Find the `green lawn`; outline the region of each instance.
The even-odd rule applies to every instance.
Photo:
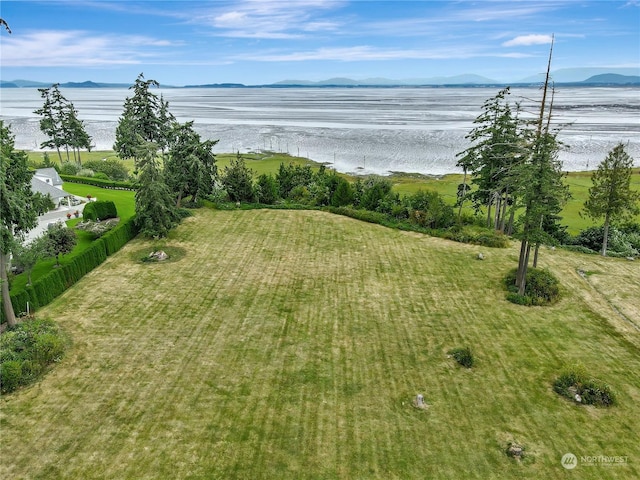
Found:
[[[444,479],[636,478],[640,477],[640,334],[616,310],[637,321],[640,310],[640,279],[634,262],[544,249],[540,261],[563,281],[564,298],[555,306],[526,308],[505,301],[500,279],[517,261],[517,244],[508,249],[482,249],[486,260],[475,261],[479,247],[398,231],[318,211],[200,211],[172,232],[164,246],[184,250],[185,256],[172,263],[144,264],[138,260],[160,244],[137,238],[38,314],[56,319],[74,341],[67,355],[40,383],[0,400],[1,451],[0,478],[79,479],[103,478]],[[578,362],[593,375],[608,382],[618,395],[618,406],[605,410],[573,404],[555,394],[550,386],[559,371]],[[559,462],[567,451],[579,456],[627,456],[628,463],[614,467],[580,465],[569,473]],[[459,367],[445,352],[457,346],[470,346],[478,362],[471,371]],[[526,457],[519,463],[503,453],[511,440],[525,445]],[[416,394],[423,394],[429,407],[420,411],[411,405]],[[576,273],[578,268],[591,273],[586,280]]]

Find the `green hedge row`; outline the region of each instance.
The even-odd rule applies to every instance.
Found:
[[[104,220],[117,217],[117,210],[114,201],[94,201],[86,204],[83,210],[83,218],[86,220],[94,220],[92,221]]]
[[[134,238],[138,233],[133,217],[127,221],[120,224],[92,243],[91,246],[72,258],[71,262],[53,270],[33,283],[33,285],[10,293],[12,304],[17,315],[27,311],[27,301],[31,312],[46,305],[78,281],[86,274],[101,264],[110,255],[116,252],[130,240]],[[0,324],[6,321],[3,309],[0,309]]]
[[[91,177],[84,177],[60,174],[60,176],[63,181],[67,182],[91,185],[108,189],[131,190],[136,190],[137,186],[129,182],[114,181]]]

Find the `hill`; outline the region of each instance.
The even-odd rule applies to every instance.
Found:
[[[560,458],[569,451],[578,456],[623,455],[630,460],[613,468],[578,465],[580,479],[637,478],[640,474],[639,457],[640,354],[637,331],[615,311],[638,318],[640,282],[633,262],[544,249],[540,263],[562,279],[565,298],[550,308],[528,308],[506,303],[500,280],[517,259],[517,247],[485,251],[485,261],[474,260],[479,248],[411,233],[401,232],[316,211],[197,211],[164,242],[134,240],[40,313],[57,319],[74,341],[66,357],[39,384],[3,399],[0,411],[5,455],[0,465],[1,478],[357,478],[510,479],[567,478]],[[579,361],[596,378],[605,379],[618,395],[618,405],[607,410],[578,405],[556,395],[550,385],[559,371]],[[457,346],[470,346],[477,360],[472,370],[459,368],[446,353]],[[158,247],[177,254],[170,264],[145,264],[139,259]],[[519,462],[504,454],[510,441],[525,445],[525,457]],[[411,404],[417,393],[423,394],[429,408],[418,410]]]
[[[589,84],[596,84],[619,85],[640,85],[640,76],[623,75],[613,74],[598,74],[587,79],[582,83]]]

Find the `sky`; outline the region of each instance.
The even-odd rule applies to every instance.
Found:
[[[552,70],[592,67],[627,70],[621,73],[640,75],[640,0],[456,1],[231,0],[209,1],[119,1],[113,0],[23,1],[1,0],[0,13],[12,32],[0,31],[0,80],[24,79],[46,82],[86,81],[132,83],[140,73],[163,84],[176,86],[221,83],[267,84],[285,80],[318,81],[340,76],[360,80],[379,77],[402,80],[475,74],[503,82],[514,82],[545,71],[552,35],[555,39]]]

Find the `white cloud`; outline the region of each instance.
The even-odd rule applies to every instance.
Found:
[[[504,43],[501,45],[507,47],[520,46],[541,45],[546,44],[550,44],[552,41],[552,35],[540,35],[532,34],[530,35],[526,35],[518,36]]]
[[[171,42],[138,35],[99,35],[81,30],[63,31],[55,31],[51,30],[28,33],[19,36],[5,37],[0,45],[3,66],[8,67],[35,66],[45,67],[72,66],[96,66],[138,64],[143,59],[153,56],[156,48],[165,48],[176,44]]]
[[[313,32],[334,31],[342,25],[334,19],[328,21],[322,17],[325,12],[341,6],[345,2],[333,0],[300,1],[290,2],[264,0],[245,0],[229,6],[217,6],[200,12],[191,18],[191,22],[213,27],[213,35],[235,38],[294,39],[304,37],[306,32]]]

